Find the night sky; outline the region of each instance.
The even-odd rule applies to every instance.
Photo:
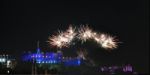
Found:
[[[82,1],[57,1],[45,0],[47,1],[39,0],[32,1],[30,0],[17,0],[19,1],[13,0],[3,0],[1,7],[0,28],[0,50],[5,50],[12,53],[17,55],[17,54],[22,52],[32,50],[33,52],[36,48],[36,44],[38,40],[40,41],[40,45],[43,50],[48,50],[49,52],[51,48],[48,45],[47,41],[49,36],[56,32],[59,29],[65,30],[69,25],[70,24],[74,24],[74,26],[78,26],[82,24],[88,24],[90,25],[88,26],[97,31],[105,32],[115,36],[123,43],[120,43],[118,49],[108,53],[103,50],[97,50],[100,48],[94,48],[96,50],[91,50],[92,48],[89,48],[91,53],[92,58],[104,63],[130,63],[134,65],[139,72],[148,73],[149,67],[148,68],[149,62],[148,56],[149,54],[149,41],[148,43],[149,38],[148,11],[148,1],[142,0],[117,0],[107,1],[109,0],[101,1],[102,0],[96,1],[86,1],[88,0]]]

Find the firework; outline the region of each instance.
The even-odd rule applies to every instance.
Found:
[[[112,49],[117,48],[117,43],[114,37],[111,36],[107,34],[99,33],[99,34],[96,32],[95,32],[87,26],[85,27],[83,26],[79,29],[78,34],[78,39],[79,39],[83,42],[85,42],[90,39],[92,39],[97,42],[97,43],[101,45],[101,47],[105,48],[106,49]]]
[[[117,48],[117,43],[114,37],[111,36],[107,34],[94,32],[94,31],[87,26],[83,26],[79,28],[77,32],[76,32],[75,28],[72,27],[72,26],[68,26],[70,27],[65,31],[64,32],[62,31],[58,31],[57,35],[53,35],[52,37],[49,37],[49,41],[48,41],[50,45],[58,47],[58,48],[67,47],[70,45],[71,45],[72,42],[74,38],[76,38],[82,41],[82,43],[87,41],[87,40],[91,39],[95,41],[100,45],[101,45],[102,48],[108,49],[112,49]]]
[[[100,44],[103,48],[108,49],[112,49],[117,48],[117,43],[114,37],[111,36],[107,34],[100,34],[96,36],[95,35],[94,39],[96,42]]]
[[[49,41],[48,41],[50,45],[55,46],[59,48],[62,48],[64,46],[68,46],[66,44],[67,40],[66,37],[65,39],[61,33],[58,33],[60,34],[55,36],[54,34],[52,37],[49,37]]]
[[[106,41],[102,41],[102,47],[108,49],[118,48],[117,47],[117,43],[114,38],[114,37],[109,36],[104,40]]]
[[[68,29],[65,33],[64,31],[64,37],[68,39],[68,42],[71,42],[74,38],[76,35],[75,28],[74,28],[71,26],[70,25]]]
[[[75,31],[76,30],[71,27],[73,26],[70,26],[69,29],[68,28],[65,32],[59,31],[57,35],[56,36],[54,35],[51,37],[49,37],[49,41],[48,41],[50,45],[55,46],[59,48],[65,47],[69,47],[68,46],[71,42],[75,36],[76,35]]]
[[[89,39],[91,39],[97,34],[91,30],[93,29],[90,29],[87,25],[86,27],[82,26],[83,27],[79,28],[78,34],[79,32],[78,37],[78,39],[82,40],[82,42],[84,42]]]

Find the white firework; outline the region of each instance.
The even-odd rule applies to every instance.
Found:
[[[118,46],[116,41],[115,38],[107,34],[100,34],[96,36],[95,35],[94,39],[97,43],[101,45],[102,48],[109,49],[113,49],[118,47],[116,46]]]
[[[91,39],[95,36],[93,35],[96,35],[96,33],[91,30],[93,29],[91,29],[87,26],[85,27],[83,26],[79,28],[78,31],[79,35],[78,33],[78,39],[82,40],[82,42],[86,42],[86,40]]]
[[[50,45],[55,46],[59,48],[65,47],[69,47],[67,46],[70,45],[70,44],[74,38],[76,34],[75,31],[76,30],[71,27],[73,26],[70,26],[69,29],[68,29],[64,32],[57,32],[59,33],[55,36],[54,34],[52,37],[49,37],[49,41],[48,41]]]
[[[75,31],[75,28],[71,27],[73,26],[68,26],[70,27],[64,32],[63,31],[59,31],[57,35],[53,35],[52,37],[49,37],[49,41],[48,41],[50,45],[58,47],[58,48],[67,47],[71,44],[74,38],[76,38],[82,41],[82,43],[87,41],[87,40],[91,39],[95,41],[99,44],[100,44],[102,48],[109,49],[113,49],[118,47],[118,41],[117,43],[115,37],[113,37],[107,34],[94,32],[94,31],[87,26],[83,26],[78,29],[78,32]]]

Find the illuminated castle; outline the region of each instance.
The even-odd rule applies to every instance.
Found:
[[[71,58],[73,57],[63,57],[63,56],[62,52],[59,52],[59,51],[55,53],[56,52],[50,52],[42,53],[40,48],[39,45],[39,41],[37,44],[37,52],[36,53],[32,53],[24,54],[23,57],[24,62],[25,61],[34,63],[39,64],[62,64],[66,66],[78,66],[82,63],[81,62],[80,58],[76,57]]]

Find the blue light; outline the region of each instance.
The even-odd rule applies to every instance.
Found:
[[[52,63],[51,59],[50,62],[51,63]]]
[[[40,62],[36,62],[40,64],[42,62],[38,61]]]
[[[79,66],[81,62],[78,58],[78,64]]]
[[[40,53],[40,48],[37,48],[37,53]]]
[[[65,66],[80,66],[81,62],[81,60],[77,58],[66,59],[64,58],[63,60],[62,54],[58,53],[48,52],[50,53],[41,54],[43,53],[32,53],[24,55],[25,62],[26,61],[27,61],[31,62],[36,61],[36,63],[46,63],[53,64],[64,63]]]
[[[76,59],[65,60],[64,63],[65,66],[79,66],[81,62],[80,59],[74,58]]]
[[[53,62],[56,63],[55,59]]]

